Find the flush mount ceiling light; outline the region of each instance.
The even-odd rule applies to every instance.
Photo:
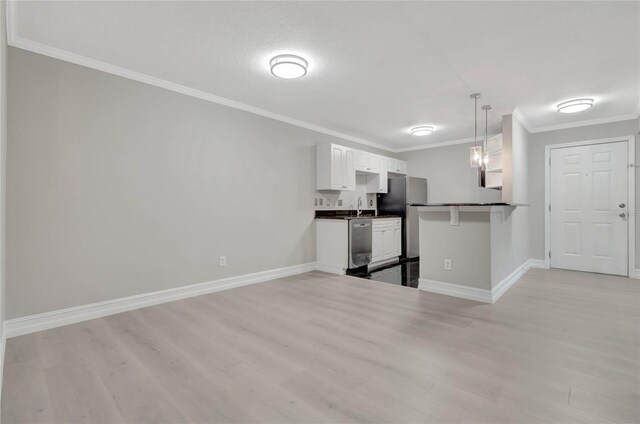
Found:
[[[432,126],[418,126],[410,129],[410,131],[412,135],[417,136],[424,136],[429,135],[434,131],[434,127]]]
[[[284,54],[282,55],[278,55],[271,59],[270,64],[271,73],[277,77],[285,79],[295,79],[304,76],[307,72],[308,63],[304,58],[294,55]]]
[[[575,113],[583,111],[592,107],[594,102],[594,100],[590,98],[582,98],[580,99],[576,99],[563,102],[557,105],[557,111],[563,113]]]

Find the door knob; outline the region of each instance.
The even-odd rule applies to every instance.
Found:
[[[626,217],[626,214],[623,212],[619,214],[619,217],[624,218]]]
[[[619,206],[621,208],[625,208],[626,205],[624,203],[620,203]]]

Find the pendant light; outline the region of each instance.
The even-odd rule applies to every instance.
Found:
[[[470,166],[473,168],[477,168],[482,166],[483,154],[482,150],[482,146],[477,145],[477,102],[481,95],[480,93],[475,93],[470,95],[470,98],[474,99],[474,146],[471,147],[470,152]]]
[[[488,111],[492,109],[490,105],[483,105],[482,108],[485,112],[485,127],[484,152],[483,162],[482,165],[483,169],[487,169],[486,168],[489,161],[488,148]]]

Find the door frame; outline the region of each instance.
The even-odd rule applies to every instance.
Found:
[[[636,219],[635,184],[636,167],[635,160],[635,135],[625,136],[582,141],[556,144],[545,145],[545,267],[550,269],[550,246],[551,238],[550,223],[551,219],[550,202],[550,193],[551,171],[550,164],[551,150],[572,147],[620,142],[627,142],[628,189],[628,244],[627,248],[628,252],[628,265],[627,274],[629,278],[640,278],[636,273],[635,268],[635,255],[636,239],[635,235]]]

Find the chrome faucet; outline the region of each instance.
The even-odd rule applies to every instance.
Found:
[[[357,217],[361,216],[362,212],[361,208],[362,204],[362,200],[361,196],[359,196],[357,202]]]

